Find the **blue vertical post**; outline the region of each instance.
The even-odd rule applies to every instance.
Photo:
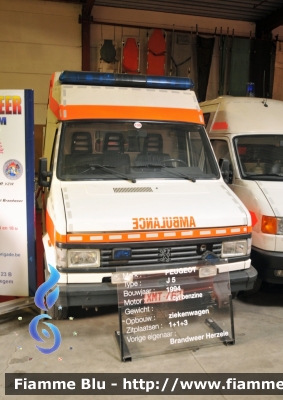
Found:
[[[35,174],[34,162],[35,158],[34,153],[34,94],[33,90],[27,89],[24,91],[25,95],[25,147],[26,169],[26,205],[27,227],[27,243],[28,265],[29,296],[34,296],[36,289],[36,268],[35,245],[36,238],[35,231]]]

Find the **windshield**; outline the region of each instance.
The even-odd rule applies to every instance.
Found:
[[[234,143],[238,161],[240,171],[243,178],[253,180],[283,180],[283,135],[274,135],[270,134],[268,135],[249,135],[237,137],[234,139]]]
[[[188,179],[194,182],[199,179],[219,179],[219,171],[203,126],[194,124],[133,121],[100,121],[86,120],[84,121],[72,121],[64,122],[62,126],[59,154],[57,164],[57,177],[62,180],[80,181],[85,180],[110,180],[125,179],[134,182],[138,179],[160,178],[173,179]]]

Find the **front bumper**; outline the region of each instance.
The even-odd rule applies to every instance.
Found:
[[[252,290],[258,274],[256,269],[251,265],[250,268],[247,269],[230,272],[230,278],[231,292],[235,292],[242,291]]]
[[[118,304],[117,293],[117,287],[109,282],[104,282],[102,283],[86,283],[58,284],[59,288],[59,297],[57,301],[62,307],[79,306],[91,307],[98,306],[106,306]],[[230,272],[230,276],[231,292],[251,290],[257,277],[257,272],[252,266],[247,269]]]
[[[274,270],[283,270],[283,252],[266,251],[258,248],[252,247],[251,255],[251,259],[253,264],[257,270],[259,276],[263,281],[271,283],[283,284],[283,277],[278,277],[274,275]]]

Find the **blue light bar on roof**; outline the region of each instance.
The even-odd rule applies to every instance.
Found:
[[[63,84],[89,85],[98,86],[111,86],[130,87],[151,88],[184,90],[193,89],[194,85],[193,81],[189,78],[165,76],[134,75],[109,73],[90,72],[72,71],[63,71],[58,80]]]

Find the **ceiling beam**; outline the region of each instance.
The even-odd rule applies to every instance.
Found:
[[[93,5],[94,7],[95,0],[87,0],[86,2],[82,4],[82,13],[84,17],[84,14],[87,18],[91,16]]]
[[[90,69],[90,31],[91,23],[93,22],[93,18],[91,14],[92,13],[92,9],[95,2],[95,0],[87,0],[82,6],[82,13],[79,18],[79,22],[81,23],[82,27],[81,31],[82,51],[82,71],[89,71]]]
[[[44,0],[47,1],[54,2],[65,3],[69,3],[80,4],[80,5],[86,2],[85,0]]]
[[[261,38],[269,35],[273,29],[277,28],[278,26],[283,25],[283,6],[282,8],[274,12],[270,15],[267,17],[256,23],[256,37]]]

